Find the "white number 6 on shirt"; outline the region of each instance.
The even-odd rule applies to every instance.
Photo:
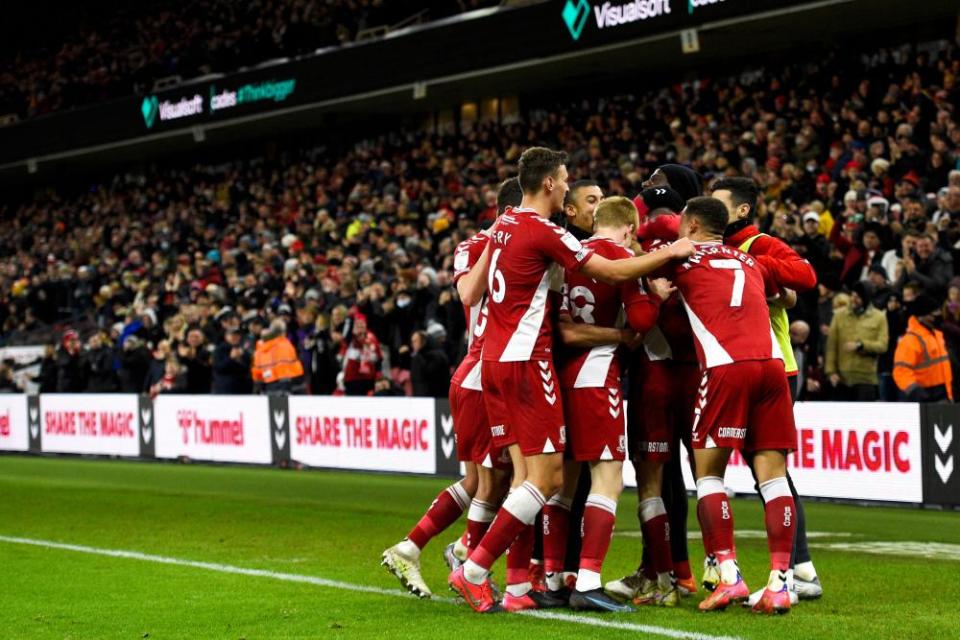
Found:
[[[730,307],[740,307],[742,303],[743,292],[745,283],[745,275],[742,268],[742,264],[738,260],[730,259],[724,259],[720,260],[711,260],[709,263],[712,268],[733,270],[734,280],[732,293],[730,303]]]
[[[504,300],[506,292],[506,285],[504,277],[502,273],[497,267],[497,262],[503,249],[499,248],[494,251],[488,271],[488,287],[492,300],[496,303],[500,303]]]

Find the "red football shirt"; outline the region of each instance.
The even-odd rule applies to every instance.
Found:
[[[773,338],[767,303],[768,295],[778,294],[778,288],[769,273],[750,255],[720,243],[696,243],[697,252],[675,267],[675,282],[687,312],[695,340],[700,366],[705,369],[741,361],[762,360],[782,357],[777,341]]]
[[[491,237],[491,251],[488,271],[487,304],[488,309],[482,358],[487,361],[513,362],[552,359],[552,330],[549,289],[550,266],[555,262],[565,269],[579,269],[592,253],[571,234],[530,209],[508,208],[501,217]]]
[[[623,327],[621,315],[625,311],[630,327],[645,334],[656,321],[659,298],[647,294],[640,279],[616,286],[597,281],[576,270],[565,271],[564,288],[561,310],[570,314],[573,322],[609,328]],[[619,345],[603,345],[590,348],[576,347],[564,347],[560,362],[559,373],[562,386],[566,388],[585,388],[606,386],[609,374],[619,379],[619,363],[616,354]],[[615,260],[633,257],[633,252],[610,239],[595,236],[583,242],[584,247],[609,260]]]

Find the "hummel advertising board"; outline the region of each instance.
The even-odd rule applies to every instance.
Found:
[[[161,395],[154,402],[155,454],[157,458],[172,458],[187,457],[193,459],[220,462],[271,464],[273,454],[270,444],[270,424],[267,397],[259,396]]]

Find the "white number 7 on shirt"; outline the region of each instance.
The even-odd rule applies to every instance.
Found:
[[[742,303],[743,291],[745,283],[745,275],[743,271],[741,263],[737,260],[731,259],[723,259],[719,260],[711,260],[709,263],[712,268],[733,270],[734,280],[732,293],[730,303],[730,307],[739,307]]]

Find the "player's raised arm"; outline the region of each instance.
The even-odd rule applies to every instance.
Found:
[[[458,279],[456,284],[458,293],[462,303],[468,306],[472,306],[480,302],[486,291],[490,249],[489,251],[489,243],[474,266],[470,268],[469,272]]]
[[[695,251],[694,246],[689,239],[681,238],[673,243],[666,249],[648,254],[627,259],[611,261],[595,254],[590,256],[581,268],[584,273],[599,280],[612,284],[617,284],[642,277],[664,266],[675,259],[681,259],[691,256]]]

